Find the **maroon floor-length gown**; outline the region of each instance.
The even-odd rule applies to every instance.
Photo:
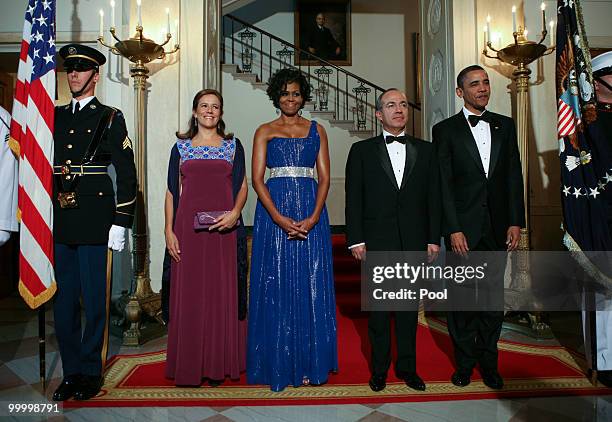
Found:
[[[199,385],[203,378],[219,380],[229,377],[233,379],[239,378],[246,365],[246,321],[238,321],[238,315],[236,230],[222,234],[218,231],[195,230],[193,225],[196,212],[230,210],[234,204],[232,189],[232,162],[236,146],[235,139],[223,140],[220,147],[193,147],[190,140],[178,140],[177,144],[181,157],[180,169],[182,189],[175,220],[174,231],[178,239],[181,262],[172,262],[171,276],[170,313],[166,370],[166,377],[174,379],[176,385]]]

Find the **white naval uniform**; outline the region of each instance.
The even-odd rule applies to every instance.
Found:
[[[612,333],[609,331],[612,326],[612,311],[596,311],[597,351],[597,368],[599,371],[608,370],[612,370]],[[603,299],[605,302],[605,309],[612,309],[612,300],[608,299]]]
[[[606,297],[606,295],[599,293],[595,293],[596,308],[601,310],[595,312],[595,341],[591,338],[590,319],[593,313],[589,312],[583,312],[583,325],[585,342],[586,356],[596,356],[597,371],[612,371],[612,299]],[[612,73],[612,52],[605,52],[592,59],[592,69],[593,73],[600,72],[600,75],[608,75]],[[588,359],[589,366],[592,366],[592,360]],[[597,350],[592,350],[594,345]],[[609,409],[612,411],[612,404]],[[606,133],[608,137],[611,135]]]
[[[588,311],[583,311],[583,333],[585,341],[585,354],[587,357],[596,356],[596,369],[599,371],[607,371],[612,370],[612,332],[609,331],[612,326],[612,299],[606,298],[606,296],[600,293],[594,293],[597,309],[609,309],[605,310],[595,311],[595,346],[596,350],[592,350],[593,339],[591,337],[591,331],[589,326],[592,313]],[[589,367],[593,366],[590,357],[587,362]]]
[[[0,245],[6,242],[11,232],[18,232],[18,225],[16,213],[17,209],[18,175],[18,162],[9,147],[8,140],[10,121],[10,115],[4,108],[0,107],[0,192],[3,192],[0,196]]]

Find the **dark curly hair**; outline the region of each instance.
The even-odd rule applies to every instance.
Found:
[[[291,83],[298,83],[303,101],[300,108],[304,107],[305,103],[311,100],[311,87],[303,72],[293,69],[284,68],[277,71],[270,79],[268,83],[267,93],[270,99],[276,108],[280,108],[279,102],[282,91],[286,90],[287,85]]]

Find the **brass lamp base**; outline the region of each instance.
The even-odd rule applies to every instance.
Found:
[[[161,314],[161,295],[152,291],[150,285],[148,255],[147,198],[147,182],[145,129],[146,103],[146,82],[149,70],[145,65],[154,60],[163,58],[178,51],[180,45],[176,44],[171,51],[167,51],[163,48],[171,39],[171,34],[167,32],[165,42],[158,44],[154,41],[143,36],[143,26],[139,24],[133,37],[123,40],[119,39],[116,34],[115,27],[109,28],[115,42],[113,46],[106,43],[102,33],[97,40],[114,54],[126,58],[134,65],[130,67],[130,74],[134,79],[134,89],[135,93],[134,110],[136,133],[136,165],[138,181],[138,188],[134,223],[132,236],[134,240],[133,251],[133,266],[136,289],[128,295],[123,295],[117,302],[119,307],[123,306],[124,319],[116,325],[122,326],[127,319],[130,325],[123,335],[123,346],[137,346],[154,337],[163,335],[165,326]]]
[[[526,291],[529,297],[528,301],[535,305],[537,305],[533,300],[533,295],[529,294],[532,289],[531,269],[529,253],[530,248],[529,233],[528,229],[522,227],[521,231],[518,249],[512,254],[513,278],[511,288],[506,290],[506,294],[507,302],[511,302],[510,307],[514,306],[520,309],[521,305],[525,305],[524,300]],[[524,311],[511,311],[505,314],[503,328],[508,330],[517,332],[539,340],[553,339],[554,336],[548,324],[543,321],[543,312],[539,311],[526,312]]]
[[[123,346],[136,347],[154,338],[159,337],[165,334],[165,325],[162,318],[161,307],[161,295],[152,291],[150,287],[150,281],[146,278],[142,277],[137,279],[136,291],[130,296],[124,310],[125,319],[130,323],[129,327],[123,334]],[[148,317],[148,321],[143,320],[146,315]]]
[[[547,47],[543,43],[548,32],[543,28],[539,42],[528,41],[525,27],[519,27],[517,32],[513,32],[514,42],[499,50],[493,47],[490,40],[484,44],[483,56],[501,61],[516,67],[513,74],[516,83],[517,95],[517,134],[524,186],[523,199],[525,207],[525,217],[526,227],[521,230],[518,250],[512,254],[513,278],[511,286],[505,291],[506,304],[515,309],[525,309],[526,302],[524,298],[529,295],[527,302],[531,305],[537,305],[530,294],[532,287],[529,252],[530,248],[529,234],[530,222],[528,162],[529,162],[528,109],[529,102],[528,95],[530,69],[525,66],[541,57],[554,52],[554,47]],[[508,329],[522,333],[538,339],[546,339],[553,338],[551,329],[542,319],[542,311],[528,312],[510,312],[506,315],[504,327]],[[489,50],[494,51],[495,55],[490,54]]]
[[[522,334],[537,340],[547,340],[554,339],[555,337],[548,324],[543,321],[541,312],[528,313],[526,312],[509,312],[504,318],[503,327],[504,329]]]

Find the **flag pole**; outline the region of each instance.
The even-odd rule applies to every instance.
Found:
[[[42,304],[38,309],[38,320],[39,342],[39,361],[40,379],[43,393],[46,388],[46,351],[45,328],[45,304]]]

